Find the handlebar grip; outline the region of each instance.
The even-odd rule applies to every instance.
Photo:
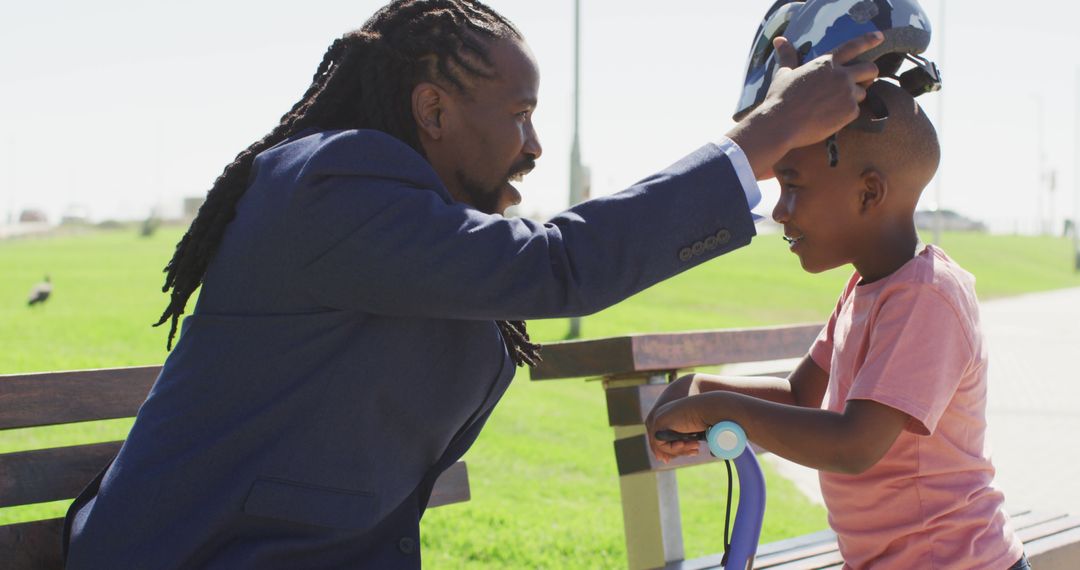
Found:
[[[660,430],[654,434],[657,440],[666,442],[681,441],[700,441],[706,439],[706,432],[692,432],[688,433],[678,432],[671,430]]]

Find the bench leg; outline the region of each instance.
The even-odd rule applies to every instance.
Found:
[[[637,570],[663,567],[669,562],[684,560],[676,471],[668,471],[639,473],[619,476],[624,527],[628,556],[628,567],[632,570]],[[643,426],[634,426],[640,434]],[[616,428],[617,433],[627,428]],[[616,434],[623,437],[631,434]]]
[[[684,554],[676,472],[672,470],[635,473],[619,477],[629,570],[640,570],[664,567],[667,563],[684,560]],[[608,389],[645,384],[666,384],[670,378],[668,373],[655,373],[645,377],[618,379],[605,379],[604,386]],[[645,425],[613,425],[615,440],[641,435],[645,433]]]

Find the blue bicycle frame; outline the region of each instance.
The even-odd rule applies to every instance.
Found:
[[[749,447],[745,433],[739,425],[733,422],[725,421],[713,425],[705,432],[690,434],[670,432],[660,432],[655,435],[662,440],[705,440],[712,454],[718,458],[733,461],[739,479],[740,495],[730,545],[726,552],[725,570],[745,570],[751,567],[759,543],[764,514],[766,497],[764,477],[753,450]]]

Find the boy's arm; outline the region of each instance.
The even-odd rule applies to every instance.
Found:
[[[719,391],[732,392],[776,403],[815,408],[819,408],[828,383],[828,373],[823,370],[807,355],[786,379],[771,377],[737,377],[694,374],[684,376],[669,385],[655,403],[646,420],[646,426],[651,425],[658,410],[669,403],[690,396]],[[697,454],[699,445],[695,442],[669,442],[665,449],[670,456]]]
[[[851,400],[842,413],[778,403],[732,392],[716,391],[685,398],[668,404],[653,412],[647,429],[655,455],[664,461],[689,453],[686,446],[672,446],[653,438],[656,431],[668,429],[680,432],[699,432],[720,421],[729,420],[739,423],[747,433],[748,438],[776,454],[806,466],[821,470],[848,473],[859,473],[876,464],[893,443],[909,419],[908,415],[882,404],[867,400]]]
[[[716,391],[725,391],[738,393],[773,402],[812,408],[819,408],[828,383],[828,373],[821,369],[809,356],[805,356],[796,368],[786,378],[764,377],[743,377],[721,376],[706,374],[692,374],[684,376],[669,385],[657,400],[650,413],[650,418],[663,406],[673,401],[690,396]]]
[[[696,386],[688,382],[688,396],[676,402],[658,403],[649,416],[648,430],[650,446],[658,458],[668,461],[682,454],[698,453],[697,446],[670,445],[651,436],[658,431],[699,432],[720,421],[729,420],[739,423],[753,442],[784,458],[818,470],[845,473],[862,473],[879,461],[900,434],[909,418],[906,413],[875,402],[856,399],[848,403],[842,413],[820,409],[829,374],[806,356],[788,379],[789,391],[784,393],[782,384],[761,383],[753,390],[740,393],[739,386],[730,379],[711,377],[699,379]],[[701,391],[695,395],[689,392],[697,388]],[[752,379],[783,382],[777,379]]]

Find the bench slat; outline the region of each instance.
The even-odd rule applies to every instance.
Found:
[[[0,455],[0,508],[62,500],[74,498],[119,451],[122,441],[30,451]],[[459,461],[443,472],[434,485],[428,507],[434,507],[467,501],[471,498],[466,463]]]
[[[3,561],[0,567],[13,570],[58,570],[62,569],[61,558],[61,538],[63,519],[57,518],[46,520],[0,526],[0,551]],[[446,470],[435,483],[428,507],[432,508],[470,500],[466,462],[459,461]],[[96,470],[78,484],[75,491],[63,498],[69,498],[79,491],[96,474]],[[72,448],[60,448],[56,451],[70,452]],[[103,449],[112,444],[98,444]],[[32,479],[19,479],[29,484]],[[6,501],[6,494],[0,494]],[[0,468],[0,473],[7,473]],[[111,455],[104,459],[108,461]]]
[[[471,497],[466,461],[458,461],[441,474],[434,485],[428,505],[429,508],[469,501]]]
[[[821,324],[802,325],[680,333],[647,334],[589,340],[554,343],[544,346],[544,359],[539,366],[531,368],[531,380],[541,380],[595,376],[606,376],[639,372],[683,369],[711,365],[778,360],[803,356],[821,329]]]
[[[10,453],[0,456],[0,507],[42,503],[75,498],[90,481],[118,452],[123,442],[111,442],[104,444],[97,444]],[[468,501],[470,497],[468,468],[463,461],[458,461],[436,479],[428,506],[432,507]]]
[[[669,384],[641,384],[643,385],[609,388],[605,392],[609,423],[612,426],[626,426],[643,424],[656,402]],[[754,375],[760,377],[773,377],[786,378],[791,371],[777,371],[773,373]]]
[[[1011,524],[1015,532],[1019,532],[1055,520],[1064,518],[1068,515],[1060,512],[1028,511],[1018,513],[1009,515]]]
[[[760,556],[755,561],[755,568],[769,569],[780,567],[795,562],[807,560],[816,560],[820,556],[839,551],[835,537],[828,540],[805,545],[800,548],[795,548],[765,556]]]
[[[6,507],[62,500],[75,497],[118,452],[123,442],[109,442],[95,444],[11,453],[0,456],[0,507]]]
[[[12,570],[62,570],[63,566],[62,562],[61,537],[64,519],[50,519],[48,520],[0,526],[0,550],[4,557],[3,567]]]
[[[803,558],[780,564],[760,567],[755,563],[754,568],[761,568],[771,570],[816,570],[831,567],[843,563],[843,560],[838,550],[832,550],[819,555]]]
[[[769,569],[779,564],[796,560],[837,549],[836,536],[830,529],[760,545],[753,563],[753,569]],[[665,566],[664,570],[721,570],[723,554],[716,554],[689,560],[673,562]]]
[[[1073,568],[1080,557],[1080,518],[1057,513],[1023,511],[1012,515],[1013,524],[1018,536],[1024,544],[1030,561],[1041,569],[1064,570]],[[832,568],[842,564],[834,534],[829,530],[764,545],[759,550],[754,569],[782,570]],[[717,567],[690,561],[676,567],[684,570]],[[716,557],[697,559],[703,563]]]
[[[1080,526],[1050,536],[1041,538],[1025,544],[1025,550],[1032,567],[1041,570],[1074,570],[1080,560]]]
[[[605,393],[610,426],[625,426],[643,424],[648,414],[662,393],[667,388],[668,384],[647,384],[643,385],[606,389]]]
[[[1080,518],[1069,516],[1057,517],[1051,520],[1041,524],[1024,528],[1016,531],[1018,538],[1025,543],[1030,542],[1034,542],[1040,539],[1071,530],[1080,528]]]
[[[636,473],[670,471],[693,465],[702,465],[706,463],[714,463],[720,460],[713,457],[703,441],[697,456],[686,456],[673,459],[669,464],[657,459],[649,448],[649,441],[643,434],[615,439],[615,461],[619,469],[619,475],[632,475]],[[750,448],[757,454],[768,452],[765,448],[750,444]]]
[[[836,534],[830,529],[825,529],[814,533],[798,536],[769,543],[759,546],[757,553],[756,560],[761,560],[765,558],[782,554],[786,552],[817,544],[826,543],[836,543]]]
[[[16,375],[0,375],[0,430],[135,416],[160,371],[160,366],[139,367]]]
[[[666,471],[696,465],[719,461],[709,453],[707,446],[702,445],[698,455],[678,457],[665,464],[654,457],[649,447],[647,439],[644,434],[615,440],[614,444],[617,468],[620,476],[652,471]]]
[[[678,457],[666,464],[655,458],[650,449],[646,435],[642,434],[614,440],[614,446],[619,476],[651,471],[656,472],[673,470],[691,466],[721,461],[711,455],[706,445],[701,445],[698,455]],[[756,454],[764,453],[768,450],[750,443],[749,448]]]

